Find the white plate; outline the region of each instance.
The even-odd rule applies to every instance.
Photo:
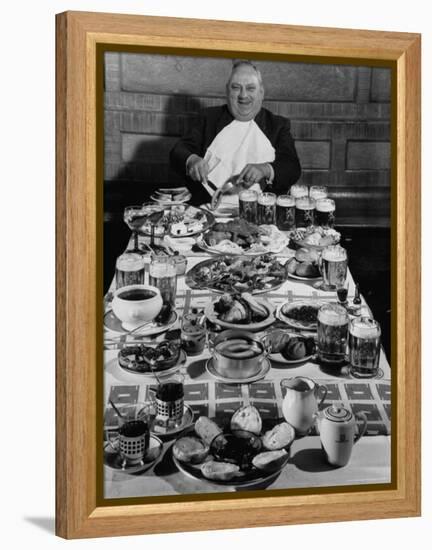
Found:
[[[161,199],[156,196],[152,194],[150,197],[150,199],[157,203],[157,204],[171,206],[172,205],[178,205],[183,204],[187,202],[191,199],[192,195],[190,194],[186,195],[184,199],[177,200]]]
[[[315,306],[318,310],[322,303],[322,302],[315,300],[308,301],[294,301],[289,303],[285,302],[279,305],[276,312],[276,317],[283,322],[292,327],[297,329],[304,330],[310,330],[314,331],[317,327],[317,322],[307,323],[303,323],[290,318],[285,315],[281,310],[287,306],[291,309],[303,306]]]
[[[308,281],[313,282],[318,281],[322,279],[322,276],[314,277],[307,277],[299,276],[295,274],[288,273],[288,276],[289,278],[301,281],[308,282]]]
[[[153,323],[139,330],[133,332],[133,336],[150,336],[163,333],[170,329],[177,321],[178,317],[177,313],[173,308],[169,321],[163,325],[157,325]],[[122,335],[126,335],[130,332],[123,328],[121,321],[117,318],[112,310],[108,310],[104,316],[104,328],[109,331]]]
[[[248,324],[232,323],[220,320],[214,309],[214,305],[218,300],[209,303],[205,309],[205,315],[211,322],[230,329],[241,329],[255,332],[263,329],[274,323],[276,319],[274,315],[275,307],[269,301],[264,298],[259,298],[255,297],[256,301],[262,305],[267,309],[268,314],[267,318],[259,322],[252,323]]]
[[[113,450],[110,452],[111,446],[106,442],[104,446],[104,465],[115,471],[125,472],[123,473],[133,474],[146,471],[156,464],[162,453],[163,443],[159,438],[151,434],[150,435],[150,443],[149,448],[142,462],[138,464],[129,464],[123,459],[119,453]]]
[[[269,359],[273,362],[280,364],[289,364],[287,365],[297,364],[308,361],[309,360],[313,357],[313,354],[304,357],[300,359],[294,360],[289,360],[284,358],[282,354],[278,353],[274,354],[269,354]]]
[[[218,373],[214,367],[213,358],[209,358],[206,363],[206,369],[208,373],[219,381],[228,384],[247,384],[252,383],[261,379],[265,377],[271,368],[271,364],[269,359],[267,358],[264,359],[261,365],[261,370],[255,375],[248,378],[236,379],[231,378],[227,378]]]
[[[156,376],[160,378],[163,378],[176,372],[177,372],[186,361],[187,357],[186,352],[182,349],[180,349],[179,357],[177,363],[168,369],[152,372],[150,371],[142,372],[120,365],[120,364],[117,358],[117,364],[119,368],[128,373],[131,374],[149,378],[156,380]]]

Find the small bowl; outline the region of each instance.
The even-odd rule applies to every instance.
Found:
[[[254,334],[250,332],[242,330],[227,330],[222,332],[215,338],[212,350],[215,370],[224,378],[241,379],[246,379],[256,375],[261,371],[263,362],[267,356],[267,351],[262,341]],[[235,350],[237,342],[245,341],[250,343],[249,350],[245,349],[244,352]],[[246,348],[249,346],[238,343],[238,348]]]
[[[112,309],[114,313],[122,323],[123,328],[127,330],[132,330],[152,320],[160,313],[163,303],[159,289],[153,286],[138,284],[122,287],[114,292],[114,297],[112,303]]]

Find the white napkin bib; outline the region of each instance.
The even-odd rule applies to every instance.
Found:
[[[218,189],[234,176],[239,174],[246,164],[253,163],[272,163],[275,159],[275,150],[267,137],[253,120],[245,122],[234,120],[217,134],[207,150],[204,158],[209,163],[209,171],[208,178]],[[221,204],[238,205],[238,195],[224,195]],[[250,188],[261,192],[260,184],[255,184]],[[207,185],[203,184],[211,196],[215,192]]]

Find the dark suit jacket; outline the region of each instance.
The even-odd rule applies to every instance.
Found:
[[[171,166],[177,173],[185,178],[187,184],[193,195],[200,194],[198,201],[207,201],[209,197],[202,186],[197,186],[197,182],[193,182],[186,174],[186,160],[193,153],[203,157],[208,147],[219,132],[234,119],[225,104],[224,106],[212,107],[202,110],[196,123],[187,134],[178,141],[170,153],[170,160]],[[292,184],[300,178],[301,170],[293,139],[290,132],[290,120],[281,116],[275,115],[263,107],[255,118],[255,122],[267,137],[275,150],[275,161],[271,164],[274,171],[273,189],[275,193],[280,194],[286,193]]]

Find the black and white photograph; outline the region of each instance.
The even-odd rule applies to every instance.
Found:
[[[103,55],[103,304],[103,499],[114,504],[116,499],[263,491],[297,490],[384,485],[392,482],[391,316],[392,288],[391,282],[392,138],[392,71],[390,67],[291,61],[280,59],[187,56],[111,50]]]

